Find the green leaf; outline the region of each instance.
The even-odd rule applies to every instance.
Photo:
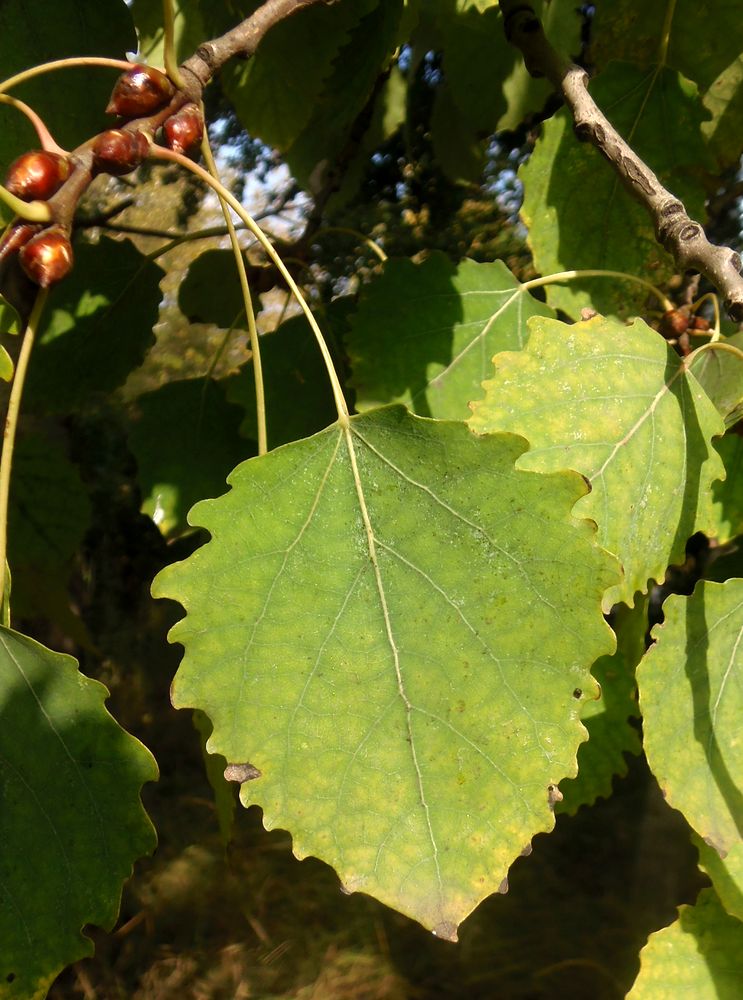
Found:
[[[179,286],[178,303],[180,309],[190,322],[209,322],[226,329],[236,326],[246,330],[246,320],[242,292],[232,250],[210,250],[200,254],[189,266],[185,277]],[[218,286],[219,296],[213,293]]]
[[[362,411],[387,402],[401,402],[420,415],[446,419],[466,419],[469,402],[480,394],[480,384],[492,372],[491,357],[500,351],[522,348],[528,338],[527,319],[533,315],[553,316],[552,310],[532,297],[501,261],[478,263],[466,259],[455,267],[443,253],[433,253],[421,265],[404,258],[388,259],[380,277],[365,286],[357,313],[353,316],[347,345],[352,364],[357,408]]]
[[[665,622],[652,631],[657,643],[649,650],[637,671],[641,708],[644,720],[644,744],[648,762],[670,804],[681,811],[695,831],[722,856],[743,839],[743,744],[740,739],[740,721],[743,706],[743,580],[737,579],[722,584],[704,581],[698,583],[692,597],[670,596],[664,604]]]
[[[241,410],[226,401],[223,385],[212,380],[199,378],[172,382],[136,399],[136,414],[129,435],[129,446],[137,461],[143,511],[153,519],[165,536],[187,529],[186,513],[199,500],[225,492],[227,476],[236,463],[255,453],[239,433]]]
[[[335,422],[336,412],[327,372],[313,334],[304,316],[297,316],[285,322],[274,332],[261,337],[261,353],[263,369],[268,441],[270,449],[309,436]],[[252,440],[257,440],[257,425],[254,376],[252,362],[248,362],[237,375],[225,380],[227,399],[240,405],[244,412],[240,433]],[[337,341],[346,326],[349,302],[339,299],[331,303],[320,320],[326,333],[332,333]]]
[[[716,892],[726,911],[731,915],[743,921],[743,840],[739,840],[727,853],[723,859],[714,848],[707,845],[702,838],[693,835],[694,842],[699,852],[699,865],[709,876]]]
[[[337,426],[240,466],[231,476],[232,493],[194,508],[191,520],[208,528],[213,541],[157,577],[152,592],[178,600],[189,612],[170,634],[187,652],[174,684],[174,704],[206,711],[215,727],[207,749],[236,764],[251,763],[262,776],[242,785],[241,801],[261,803],[267,828],[289,829],[298,858],[311,853],[335,866],[346,889],[371,894],[449,939],[461,920],[501,883],[511,863],[536,832],[552,828],[551,787],[575,769],[575,753],[584,734],[574,689],[596,693],[587,666],[612,643],[600,613],[600,594],[615,576],[614,562],[594,544],[592,527],[571,517],[570,510],[585,488],[576,475],[534,476],[513,469],[524,443],[510,436],[475,437],[461,424],[422,420],[394,407],[352,419],[348,432]],[[562,566],[571,559],[570,587],[565,586]]]
[[[140,364],[153,339],[152,329],[157,320],[161,296],[159,284],[163,271],[139,252],[129,240],[118,241],[102,238],[96,245],[82,244],[75,247],[76,267],[68,278],[53,289],[47,304],[24,391],[24,406],[41,411],[66,412],[88,401],[92,394],[109,391],[123,383],[130,372]]]
[[[678,71],[698,85],[705,105],[711,113],[711,120],[703,125],[703,130],[722,166],[729,166],[737,162],[742,152],[743,106],[743,29],[739,0],[715,0],[714,6],[697,4],[694,0],[677,0],[673,7],[666,53],[660,48],[670,4],[639,4],[634,0],[615,0],[610,4],[597,5],[592,35],[592,57],[598,68],[615,59],[627,59],[646,67],[665,57],[665,64]]]
[[[680,907],[678,921],[651,935],[640,956],[642,969],[626,1000],[678,1000],[681,996],[699,1000],[738,1000],[743,973],[743,923],[726,913],[712,889],[700,892],[696,905]]]
[[[9,561],[13,571],[12,607],[16,616],[31,617],[69,604],[67,588],[73,557],[83,538],[90,520],[90,502],[77,470],[67,457],[66,443],[57,428],[46,427],[43,432],[19,433],[13,459],[13,473],[9,512]]]
[[[590,144],[578,142],[573,132],[571,115],[564,109],[548,121],[530,159],[520,171],[525,190],[522,214],[529,231],[529,240],[537,270],[544,275],[570,269],[611,269],[651,277],[655,284],[663,283],[674,271],[673,262],[657,242],[650,216],[622,187],[614,170]],[[613,125],[670,190],[683,201],[692,218],[704,218],[704,190],[697,177],[709,158],[701,133],[703,110],[694,86],[670,69],[657,67],[641,70],[627,63],[613,63],[591,83],[591,93]],[[626,315],[640,310],[648,294],[644,288],[614,279],[589,279],[547,287],[547,299],[551,305],[577,317],[582,307],[592,306],[602,312]]]
[[[339,52],[321,99],[316,102],[306,126],[287,151],[287,162],[295,177],[311,189],[324,180],[324,171],[316,168],[329,166],[337,159],[342,173],[348,159],[362,143],[374,116],[374,98],[384,83],[383,71],[387,69],[397,48],[400,25],[404,15],[402,0],[384,0],[372,8],[355,26],[343,48]],[[343,9],[341,4],[330,13]],[[365,6],[355,2],[354,8]]]
[[[336,68],[335,63],[358,22],[377,6],[376,0],[357,0],[350,4],[336,4],[331,7],[321,3],[299,12],[274,26],[262,41],[255,56],[245,64],[231,60],[223,69],[221,76],[225,93],[231,100],[238,116],[248,132],[282,151],[286,151],[308,125],[326,89],[326,85]]]
[[[137,29],[140,57],[149,65],[164,68],[164,56],[163,5],[162,0],[132,0],[131,10]],[[176,54],[179,63],[190,57],[209,35],[203,21],[198,0],[171,0],[174,11],[175,44]]]
[[[141,784],[157,779],[157,768],[151,755],[139,742],[120,728],[103,706],[108,693],[102,685],[81,675],[73,658],[55,653],[8,628],[0,628],[0,700],[4,706],[0,733],[0,884],[3,890],[0,900],[0,996],[5,1000],[41,999],[63,966],[94,952],[92,942],[81,930],[87,923],[110,929],[117,918],[122,882],[129,876],[135,860],[155,847],[155,833],[140,803]]]
[[[12,380],[15,368],[13,361],[4,346],[0,345],[0,379],[9,383]]]
[[[443,52],[443,67],[449,98],[459,116],[457,139],[469,146],[495,131],[516,129],[525,118],[543,107],[553,88],[545,79],[534,79],[526,70],[521,53],[507,41],[499,9],[494,3],[465,4],[457,0],[441,0],[427,12],[433,44]],[[580,48],[580,19],[575,5],[566,0],[552,0],[547,5],[537,1],[534,7],[551,42],[564,54],[575,54]],[[450,127],[456,120],[450,112],[445,128],[442,116],[432,122],[436,147],[443,150],[451,143]]]
[[[727,473],[724,481],[715,483],[713,487],[713,506],[715,523],[712,534],[721,545],[743,532],[743,437],[733,433],[729,433],[716,443],[716,447],[722,458]]]
[[[727,427],[733,426],[743,415],[743,358],[725,350],[708,349],[692,358],[691,370],[724,419]],[[743,332],[726,338],[723,343],[743,350]]]
[[[31,66],[60,58],[87,55],[108,56],[124,60],[127,50],[136,50],[137,42],[130,12],[121,0],[56,0],[52,5],[46,0],[4,0],[0,7],[0,63],[3,79]],[[60,70],[30,81],[14,89],[13,95],[27,102],[42,118],[58,142],[66,148],[73,148],[110,125],[110,118],[105,115],[105,108],[116,78],[116,71],[99,67]],[[0,112],[0,161],[6,166],[26,149],[38,147],[38,141],[26,118],[14,109],[3,106]],[[4,206],[0,211],[8,219],[11,213]]]
[[[633,609],[621,604],[613,609],[611,623],[617,636],[617,650],[613,655],[601,657],[590,669],[600,686],[600,698],[584,701],[581,719],[588,730],[589,740],[578,749],[578,777],[564,781],[561,785],[563,800],[556,805],[556,812],[575,813],[581,805],[592,804],[600,797],[611,796],[613,777],[626,775],[628,769],[625,754],[639,755],[642,748],[638,726],[631,721],[639,718],[636,694],[635,669],[645,651],[645,637],[648,626],[648,598],[637,598]]]
[[[617,556],[624,569],[624,581],[605,596],[604,605],[607,610],[619,600],[631,605],[636,591],[647,592],[647,579],[661,580],[669,563],[682,562],[687,539],[698,530],[710,533],[715,522],[710,493],[711,483],[722,476],[722,463],[710,440],[723,432],[722,419],[680,359],[654,330],[638,319],[628,328],[617,320],[598,317],[571,326],[539,317],[530,322],[531,337],[524,351],[496,356],[495,378],[484,383],[485,399],[473,405],[472,428],[478,432],[509,431],[526,437],[532,449],[519,460],[519,467],[543,472],[572,467],[590,480],[592,491],[577,507],[576,514],[596,520],[600,544]]]

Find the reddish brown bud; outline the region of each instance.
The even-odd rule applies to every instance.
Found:
[[[685,332],[689,325],[689,316],[688,311],[681,309],[667,311],[662,317],[659,328],[659,332],[667,339],[673,339],[679,336]]]
[[[147,138],[142,132],[116,129],[111,129],[98,135],[93,145],[94,165],[96,171],[116,175],[123,175],[135,169],[145,158],[149,150],[149,143]]]
[[[73,267],[73,257],[72,248],[67,233],[60,227],[51,227],[38,234],[22,247],[19,253],[19,261],[27,276],[40,287],[45,288],[63,279]]]
[[[43,228],[42,224],[22,222],[17,222],[5,231],[0,242],[0,263],[6,258],[17,252],[37,233]]]
[[[703,317],[695,315],[691,324],[694,330],[705,332],[710,330],[710,321]]]
[[[166,144],[171,150],[181,154],[187,154],[199,144],[203,136],[203,119],[199,109],[194,103],[187,105],[174,115],[167,119],[163,127]]]
[[[165,106],[175,93],[175,89],[169,79],[157,70],[139,64],[120,76],[114,88],[106,112],[130,118],[147,116]]]
[[[69,175],[70,167],[68,159],[60,154],[39,150],[24,153],[12,163],[7,173],[5,184],[10,193],[25,201],[46,200],[56,192]]]

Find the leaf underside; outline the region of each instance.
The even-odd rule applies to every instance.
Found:
[[[261,804],[266,825],[290,830],[297,856],[315,855],[335,866],[347,891],[366,891],[451,940],[460,921],[503,881],[509,866],[536,833],[553,827],[549,787],[576,770],[575,751],[586,733],[578,720],[583,699],[597,695],[587,667],[612,644],[600,611],[600,593],[616,578],[614,562],[594,544],[592,527],[574,520],[569,511],[586,487],[576,475],[535,476],[513,469],[524,442],[511,436],[476,437],[461,424],[421,420],[396,406],[352,419],[349,432],[337,426],[238,467],[230,478],[231,493],[195,507],[191,520],[209,529],[213,541],[157,577],[153,592],[179,600],[188,613],[170,635],[187,650],[173,687],[175,705],[205,710],[215,725],[209,748],[237,765],[249,761],[263,776],[242,786],[242,802]]]

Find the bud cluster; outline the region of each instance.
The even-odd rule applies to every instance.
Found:
[[[93,174],[123,175],[136,169],[148,155],[153,132],[161,123],[164,144],[179,154],[192,153],[203,137],[203,118],[198,105],[175,100],[177,91],[166,75],[150,67],[136,64],[117,79],[106,111],[125,120],[120,127],[101,132],[88,146],[93,156]],[[37,285],[46,288],[64,278],[73,266],[73,256],[68,227],[53,223],[45,226],[17,218],[0,239],[0,262],[15,254],[25,274]],[[59,153],[33,149],[14,161],[7,173],[5,185],[9,192],[23,201],[46,201],[56,194],[71,174],[71,158]],[[175,109],[172,114],[167,113],[172,104]]]

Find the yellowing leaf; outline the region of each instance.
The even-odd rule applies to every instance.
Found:
[[[617,320],[597,317],[571,326],[539,317],[530,321],[531,337],[523,352],[496,355],[494,379],[484,383],[485,399],[475,404],[470,424],[477,432],[508,431],[525,436],[532,448],[518,460],[520,467],[544,472],[570,468],[582,473],[591,482],[591,493],[576,507],[576,514],[596,520],[600,543],[619,558],[624,570],[624,581],[605,596],[606,610],[619,600],[631,605],[636,591],[646,592],[648,578],[661,580],[669,564],[682,561],[686,540],[697,531],[712,532],[715,521],[711,499],[711,483],[725,473],[711,440],[725,429],[720,415],[680,359],[656,333],[640,320],[627,327]]]
[[[227,496],[197,505],[190,518],[210,530],[212,541],[156,578],[154,593],[181,601],[188,613],[171,634],[187,650],[174,684],[174,703],[203,709],[215,725],[207,748],[235,764],[251,763],[262,775],[242,785],[242,802],[261,804],[266,825],[290,830],[297,856],[316,855],[335,867],[346,889],[365,891],[452,940],[460,921],[503,881],[512,862],[538,831],[552,828],[554,784],[576,771],[575,752],[585,733],[579,719],[581,700],[597,693],[587,667],[613,643],[600,613],[600,595],[615,578],[614,562],[594,544],[592,528],[569,514],[585,486],[575,474],[535,475],[513,469],[524,443],[511,436],[476,437],[461,424],[423,420],[395,406],[353,419],[348,432],[337,426],[237,467]]]

